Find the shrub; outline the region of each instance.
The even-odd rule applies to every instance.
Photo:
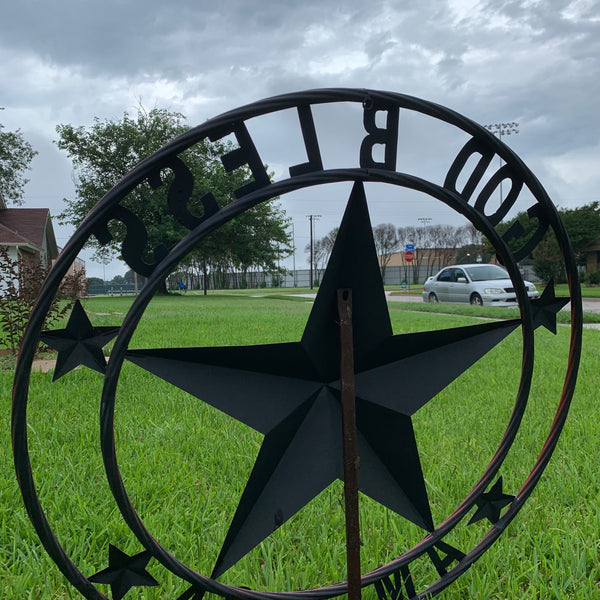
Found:
[[[11,258],[6,247],[0,247],[0,273],[2,277],[2,283],[0,287],[0,344],[11,349],[12,353],[16,354],[20,345],[31,312],[38,296],[40,290],[49,270],[43,266],[39,258],[26,258],[21,256],[16,259]],[[46,316],[44,327],[49,327],[65,315],[77,298],[85,295],[86,287],[85,273],[82,271],[65,276],[60,287],[59,292],[53,300]]]
[[[600,270],[594,270],[590,271],[587,273],[586,280],[588,285],[596,285],[600,284]]]

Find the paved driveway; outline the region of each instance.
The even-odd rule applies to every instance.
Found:
[[[393,294],[387,292],[386,294],[388,301],[409,302],[423,302],[422,298],[420,294],[405,293]],[[589,312],[600,313],[600,298],[584,298],[582,302],[584,312]],[[570,310],[570,304],[567,304],[562,310]]]

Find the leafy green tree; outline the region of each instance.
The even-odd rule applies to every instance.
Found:
[[[586,247],[600,236],[600,203],[596,201],[580,207],[569,209],[559,209],[559,215],[566,229],[574,251],[577,263],[582,266],[586,264]],[[558,281],[564,281],[564,272],[561,255],[556,238],[552,231],[548,231],[541,242],[537,246],[532,253],[533,264],[537,275],[543,280],[548,281],[551,277]],[[524,233],[519,237],[509,241],[509,247],[513,250],[520,248],[533,234],[539,225],[536,219],[531,219],[524,213],[520,213],[510,221],[498,225],[497,230],[502,236],[516,220],[524,226]]]
[[[562,258],[557,241],[553,232],[548,232],[532,253],[534,269],[536,274],[543,282],[547,283],[552,279],[556,282],[561,282],[565,279]]]
[[[17,130],[13,132],[5,131],[3,125],[0,123],[0,194],[8,204],[10,202],[19,205],[23,203],[23,188],[29,179],[24,178],[24,173],[29,167],[32,160],[37,153],[23,137],[21,131]]]
[[[600,234],[600,203],[596,201],[580,207],[572,209],[563,209],[559,210],[560,216],[570,238],[576,257],[578,265],[586,265],[586,247],[592,242],[598,238]]]
[[[73,161],[77,197],[65,200],[67,207],[59,217],[62,223],[78,225],[104,194],[126,173],[169,141],[188,130],[183,114],[162,109],[144,110],[141,106],[135,118],[126,113],[120,121],[96,120],[90,128],[61,125],[57,127],[58,147],[66,152]],[[277,265],[277,260],[291,252],[291,237],[287,230],[287,218],[275,200],[260,205],[228,223],[200,242],[193,254],[203,262],[205,273],[215,273],[257,267],[271,270]],[[248,171],[240,168],[228,173],[219,158],[232,149],[232,144],[203,140],[184,152],[180,157],[194,176],[193,194],[187,208],[193,215],[202,215],[203,209],[200,199],[209,192],[213,194],[219,207],[235,200],[234,191],[243,185],[250,175]],[[169,249],[188,232],[167,210],[167,193],[174,174],[162,172],[162,185],[141,184],[137,186],[122,203],[144,222],[148,235],[146,259],[153,263],[153,250],[162,244]],[[111,251],[118,253],[126,232],[119,222],[111,230]],[[102,258],[103,249],[93,237],[89,242],[96,245],[98,258]]]

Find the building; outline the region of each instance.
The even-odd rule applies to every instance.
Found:
[[[8,249],[9,257],[14,260],[21,258],[25,259],[38,260],[46,267],[50,267],[53,261],[59,255],[49,210],[45,208],[7,208],[4,200],[0,195],[0,245]]]
[[[45,208],[8,208],[4,200],[0,194],[0,246],[7,249],[9,258],[13,261],[23,260],[37,263],[39,261],[44,268],[50,268],[58,256],[60,250],[57,245],[49,209]],[[77,258],[69,272],[74,274],[85,270],[85,262]]]
[[[585,247],[586,265],[586,270],[588,273],[598,271],[600,268],[600,238],[598,238],[592,242]]]

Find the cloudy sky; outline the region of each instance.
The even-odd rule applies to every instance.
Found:
[[[126,110],[134,114],[139,103],[181,111],[194,126],[222,112],[276,94],[325,87],[373,88],[404,93],[445,105],[483,124],[518,121],[519,133],[502,139],[522,157],[559,206],[572,207],[600,200],[600,5],[597,0],[416,0],[395,1],[317,0],[271,1],[138,0],[70,1],[25,0],[3,4],[0,26],[0,121],[7,130],[20,129],[39,154],[32,164],[25,207],[49,206],[54,215],[62,211],[62,197],[74,197],[71,162],[54,145],[56,124],[90,125],[94,118],[119,119]],[[322,214],[315,234],[320,237],[337,224],[335,212],[312,197],[296,208],[285,206],[294,222],[298,267],[307,267],[303,248],[308,238],[307,214]],[[397,215],[378,208],[372,222],[394,221],[396,225],[419,225],[418,218],[429,217],[434,223],[447,221],[446,214],[410,201]],[[283,172],[287,158],[275,151],[268,164]],[[86,258],[89,276],[102,276],[102,267]],[[59,245],[64,245],[74,229],[58,227]],[[126,272],[125,265],[111,264],[105,276]],[[422,148],[417,162],[424,162],[428,152]],[[415,126],[416,145],[424,140]]]

